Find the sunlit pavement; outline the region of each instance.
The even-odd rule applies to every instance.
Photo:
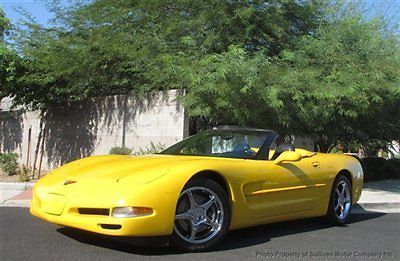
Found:
[[[16,183],[0,182],[0,206],[21,207],[29,207],[29,202],[32,197],[32,188],[34,185],[34,183],[27,182],[21,183]]]

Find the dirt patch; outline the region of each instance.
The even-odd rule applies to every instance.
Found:
[[[15,175],[9,176],[4,173],[0,170],[0,182],[21,182],[19,178],[19,175]],[[45,175],[50,172],[47,170],[45,170],[41,172],[41,177],[45,176]],[[35,177],[35,179],[32,179],[29,181],[33,182],[37,181],[37,177]],[[37,174],[35,175],[37,176]]]
[[[19,182],[19,178],[18,175],[9,176],[5,174],[1,173],[0,174],[1,174],[0,177],[0,181],[3,182]]]

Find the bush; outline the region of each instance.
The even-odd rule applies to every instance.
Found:
[[[374,181],[386,179],[393,179],[400,178],[400,159],[391,159],[387,160],[383,158],[373,157],[369,157],[361,160],[363,166],[364,174],[364,181],[366,182],[370,181]]]
[[[130,155],[132,154],[132,150],[128,148],[124,147],[114,147],[110,150],[109,154],[118,155]]]
[[[19,181],[23,182],[27,182],[30,181],[30,177],[31,171],[29,168],[24,165],[23,165],[20,171],[19,172]]]
[[[18,161],[17,163],[18,158],[18,154],[14,153],[2,153],[4,154],[0,154],[0,166],[4,173],[5,173],[10,176],[12,175],[16,175],[18,172]]]
[[[382,172],[387,174],[388,178],[400,178],[400,159],[391,159],[387,160],[382,169]]]
[[[160,152],[166,148],[166,146],[164,144],[160,143],[156,144],[152,142],[151,142],[149,147],[148,147],[144,149],[140,148],[139,151],[135,152],[134,155],[139,156],[144,155],[155,154]]]

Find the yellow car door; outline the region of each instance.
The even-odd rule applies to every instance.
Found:
[[[322,192],[321,188],[325,186],[321,173],[321,163],[312,157],[316,153],[304,153],[300,152],[295,152],[301,155],[297,160],[286,160],[279,162],[275,160],[265,160],[259,162],[260,176],[262,183],[259,190],[251,192],[253,196],[257,197],[259,203],[261,219],[267,219],[276,216],[297,213],[301,215],[302,212],[312,211],[315,207]],[[283,152],[280,157],[285,156]]]

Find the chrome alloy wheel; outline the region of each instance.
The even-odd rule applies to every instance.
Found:
[[[349,214],[351,206],[351,197],[350,186],[343,180],[342,180],[337,184],[334,197],[334,209],[337,216],[340,220],[344,220]]]
[[[224,218],[224,210],[223,205],[219,197],[210,189],[203,187],[191,187],[181,193],[179,198],[175,217],[174,228],[175,233],[182,239],[187,242],[193,244],[200,244],[208,241],[214,238],[218,234],[222,227]]]

